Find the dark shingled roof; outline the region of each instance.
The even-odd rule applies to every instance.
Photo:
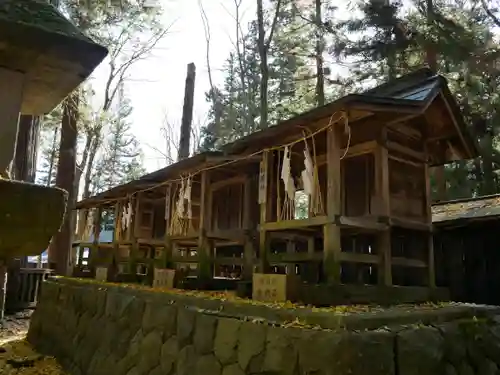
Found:
[[[52,33],[58,33],[65,36],[82,40],[88,42],[92,42],[89,38],[84,35],[78,28],[67,19],[55,8],[45,0],[0,0],[0,20],[25,26],[37,28],[44,31]]]
[[[475,219],[492,219],[500,216],[500,194],[493,195],[474,198],[457,200],[435,204],[432,208],[433,224],[444,225],[453,221],[454,225],[458,221],[469,221]]]

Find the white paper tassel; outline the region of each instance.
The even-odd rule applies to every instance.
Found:
[[[314,168],[312,159],[309,152],[307,146],[304,150],[304,165],[305,169],[304,169],[301,174],[303,185],[304,191],[308,196],[313,196],[314,192]]]
[[[124,231],[130,226],[132,215],[132,202],[128,202],[128,203],[125,207],[124,205],[124,209],[122,217],[122,228]]]
[[[291,175],[290,158],[290,151],[287,145],[284,151],[283,163],[281,173],[281,178],[284,184],[284,188],[287,195],[289,199],[294,200],[295,198],[295,194],[296,190],[295,185],[293,179]]]

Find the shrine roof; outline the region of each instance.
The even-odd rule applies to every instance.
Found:
[[[442,76],[433,74],[431,70],[424,68],[386,83],[360,94],[351,94],[329,103],[280,122],[275,125],[255,132],[223,146],[219,155],[237,155],[246,153],[248,147],[267,147],[263,145],[273,139],[282,139],[287,132],[297,131],[297,127],[330,117],[337,111],[357,109],[367,109],[376,113],[394,113],[400,116],[417,115],[421,114],[432,100],[441,92],[445,98],[448,106],[457,121],[462,134],[473,154],[476,148],[472,138],[469,134],[462,115],[454,98],[449,90],[446,79]],[[142,184],[160,180],[166,176],[172,176],[180,172],[190,163],[192,165],[204,163],[211,154],[203,153],[147,175],[136,181],[114,188],[107,192],[100,194],[96,197],[115,196],[121,192],[132,191]],[[90,202],[88,198],[85,202],[79,202],[78,206],[86,205]]]
[[[473,198],[463,199],[445,202],[437,203],[432,206],[432,211],[433,223],[438,225],[455,224],[459,221],[463,221],[468,222],[472,220],[483,219],[492,219],[500,216],[500,194],[492,195]]]
[[[2,0],[0,3],[0,20],[25,26],[37,28],[48,32],[61,34],[68,37],[75,38],[88,42],[92,42],[89,38],[84,35],[76,26],[67,19],[55,8],[45,0],[31,0],[27,1],[13,0]]]

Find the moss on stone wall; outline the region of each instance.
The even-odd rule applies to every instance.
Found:
[[[69,371],[74,374],[105,375],[236,375],[253,374],[294,375],[299,374],[334,375],[413,375],[472,374],[497,375],[500,362],[500,326],[493,317],[481,319],[465,319],[427,326],[418,324],[390,328],[384,327],[368,331],[334,331],[322,329],[287,328],[264,320],[229,316],[222,311],[201,309],[190,299],[174,298],[170,295],[95,284],[59,281],[43,284],[41,300],[32,319],[28,339],[40,352],[56,356]]]

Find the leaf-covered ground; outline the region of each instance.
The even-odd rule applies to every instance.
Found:
[[[9,341],[15,340],[24,337],[27,333],[29,327],[29,323],[33,310],[26,310],[12,314],[6,315],[3,321],[4,322],[0,322],[0,346]]]
[[[67,375],[65,373],[54,358],[41,355],[35,352],[31,346],[23,339],[21,340],[10,341],[0,346],[0,374],[5,375]]]
[[[153,288],[149,286],[138,284],[116,283],[98,281],[94,279],[80,278],[70,278],[83,283],[99,284],[105,287],[106,285],[165,293],[182,295],[226,301],[237,303],[265,306],[277,309],[309,309],[315,312],[327,312],[342,315],[348,315],[360,313],[373,313],[389,311],[400,312],[421,310],[434,310],[455,305],[462,305],[451,302],[428,303],[412,304],[402,304],[386,307],[375,305],[341,305],[326,307],[316,307],[303,305],[299,303],[293,303],[289,301],[283,302],[265,302],[244,298],[240,298],[232,291],[200,291],[163,288]]]

